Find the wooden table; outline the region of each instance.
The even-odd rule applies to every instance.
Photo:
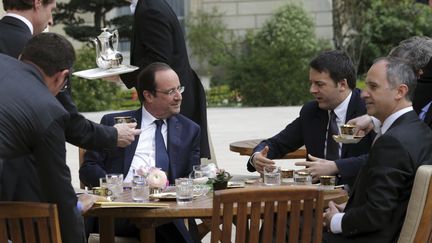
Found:
[[[263,139],[252,139],[250,140],[246,140],[234,142],[230,144],[230,150],[234,152],[238,152],[241,155],[245,155],[249,156],[253,154],[253,150]],[[299,149],[293,152],[287,154],[282,158],[285,159],[305,159],[306,157],[306,150],[304,146]]]
[[[155,242],[155,227],[177,218],[198,218],[206,220],[210,220],[212,216],[212,207],[213,201],[212,194],[211,192],[204,196],[193,200],[192,203],[185,205],[177,205],[176,201],[168,202],[169,207],[163,208],[156,208],[152,209],[146,208],[134,208],[130,207],[120,208],[94,208],[88,211],[85,216],[92,216],[99,217],[100,237],[100,242],[109,243],[114,243],[114,218],[128,218],[137,225],[140,230],[141,242],[151,243]],[[346,192],[342,190],[338,190],[331,193],[324,193],[325,206],[331,200],[339,204],[347,201],[348,198]],[[259,184],[251,186],[264,186]]]

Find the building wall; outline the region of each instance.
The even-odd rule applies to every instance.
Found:
[[[260,28],[263,24],[271,15],[275,10],[283,5],[290,3],[298,4],[308,11],[316,24],[316,33],[318,37],[329,40],[333,38],[332,21],[332,0],[190,0],[190,10],[193,12],[200,10],[210,11],[215,7],[223,15],[223,19],[229,29],[234,30],[238,33],[242,34],[248,30]]]

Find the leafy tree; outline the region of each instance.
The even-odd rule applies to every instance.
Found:
[[[132,16],[122,16],[111,20],[107,20],[106,15],[108,12],[117,7],[125,6],[129,4],[125,1],[113,0],[71,0],[66,3],[57,3],[58,10],[54,17],[55,21],[65,24],[64,31],[65,29],[66,34],[79,41],[88,41],[91,36],[93,38],[100,34],[102,28],[108,26],[115,26],[119,29],[120,35],[122,38],[130,36],[132,23]],[[89,13],[93,14],[93,26],[86,23],[82,16]]]
[[[310,99],[308,89],[309,85],[308,81],[308,64],[312,57],[315,56],[320,49],[319,42],[314,33],[315,28],[311,18],[304,9],[298,6],[289,4],[281,8],[267,21],[259,32],[255,35],[249,34],[244,51],[239,57],[232,60],[229,64],[229,77],[232,88],[238,89],[242,97],[242,103],[247,105],[260,106],[283,105],[299,105]]]
[[[359,68],[359,72],[366,72],[371,65],[374,59],[381,56],[386,56],[392,48],[399,44],[399,42],[413,36],[432,36],[432,9],[427,5],[414,3],[408,0],[396,1],[375,0],[367,12],[367,24],[362,27],[361,34],[369,37],[369,40],[363,51]]]
[[[111,83],[99,79],[93,80],[88,80],[72,76],[72,97],[80,112],[89,111],[96,111],[112,109],[118,109],[120,101],[118,97],[122,94],[119,86],[113,83]],[[74,70],[87,70],[95,67],[95,49],[85,46],[77,52],[77,61],[74,66]]]

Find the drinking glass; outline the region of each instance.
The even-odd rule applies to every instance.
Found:
[[[107,182],[106,177],[102,177],[99,179],[100,185],[98,185],[102,188],[107,188]]]
[[[267,166],[265,167],[264,168],[264,184],[268,186],[279,185],[281,184],[281,178],[280,167],[276,166]]]
[[[186,204],[192,202],[193,198],[193,191],[194,187],[193,184],[193,180],[188,178],[177,178],[179,179],[175,179],[176,191],[176,196],[177,204]]]
[[[110,174],[107,174],[106,176],[107,186],[112,192],[114,197],[118,197],[123,191],[123,174],[119,174],[114,173]]]
[[[135,175],[133,176],[132,185],[132,197],[133,201],[138,202],[148,201],[149,197],[149,188],[148,184],[147,184],[144,176],[140,175]]]
[[[311,185],[312,183],[312,177],[310,173],[306,171],[297,171],[294,176],[294,181],[296,185]]]

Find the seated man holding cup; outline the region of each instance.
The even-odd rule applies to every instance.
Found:
[[[197,124],[179,113],[184,87],[180,85],[179,77],[166,63],[152,63],[141,72],[138,77],[137,91],[142,107],[137,110],[105,115],[100,122],[106,125],[114,125],[116,117],[122,117],[129,116],[135,118],[142,132],[128,148],[118,148],[114,153],[107,153],[92,151],[86,151],[84,162],[79,171],[81,181],[88,186],[98,186],[100,178],[112,173],[120,173],[125,178],[123,182],[131,182],[135,170],[144,167],[157,167],[166,172],[170,184],[174,184],[175,178],[187,177],[192,171],[192,166],[200,164],[200,129]],[[183,220],[179,219],[156,228],[156,242],[193,242],[184,224]],[[133,225],[124,220],[121,223],[116,219],[116,235],[125,236],[138,236],[139,232]]]
[[[273,159],[281,158],[286,154],[296,150],[305,145],[310,161],[319,158],[326,158],[325,163],[319,164],[328,171],[327,175],[333,175],[338,174],[339,184],[348,184],[352,185],[356,177],[359,165],[348,160],[342,159],[360,155],[368,152],[373,140],[373,134],[369,134],[356,144],[344,144],[338,143],[333,139],[333,135],[338,135],[338,128],[353,118],[366,113],[365,104],[360,97],[360,90],[356,88],[356,76],[354,66],[347,54],[338,50],[322,53],[310,62],[309,78],[311,83],[310,92],[316,99],[307,103],[302,107],[299,117],[278,134],[262,142],[255,147],[254,152],[247,164],[248,171],[263,172],[263,167],[275,165]],[[311,170],[312,177],[317,176]]]

